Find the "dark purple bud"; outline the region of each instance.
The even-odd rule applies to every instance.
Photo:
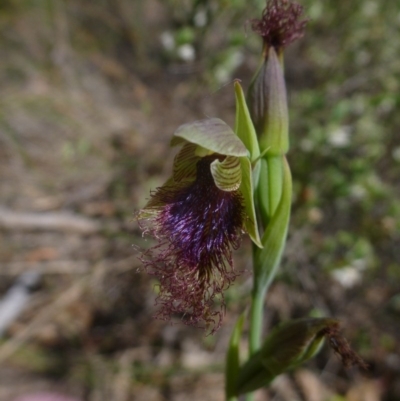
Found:
[[[263,12],[261,20],[255,19],[251,20],[252,27],[253,31],[257,33],[262,37],[267,48],[272,47],[278,50],[289,45],[289,44],[302,37],[304,33],[305,27],[308,21],[307,19],[300,20],[303,10],[302,6],[289,0],[269,0]],[[268,55],[268,49],[266,55]]]

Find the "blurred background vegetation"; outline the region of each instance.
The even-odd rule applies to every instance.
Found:
[[[154,320],[154,282],[140,270],[136,247],[146,245],[133,218],[150,193],[170,172],[173,155],[168,146],[171,135],[180,124],[215,115],[234,125],[233,79],[238,77],[246,88],[259,61],[260,41],[250,30],[249,19],[259,17],[265,1],[257,0],[97,0],[1,0],[0,9],[0,293],[3,297],[22,274],[33,270],[41,275],[22,314],[3,332],[0,347],[0,400],[12,400],[14,396],[40,390],[55,390],[91,401],[223,399],[223,358],[232,325],[247,305],[251,279],[247,271],[227,293],[228,309],[223,328],[212,338],[182,325],[177,317],[173,325]],[[296,372],[280,377],[269,390],[260,392],[258,400],[351,401],[400,400],[400,113],[400,10],[396,2],[387,0],[302,0],[309,22],[306,37],[287,49],[285,56],[291,120],[291,162],[295,187],[292,220],[287,249],[280,274],[267,299],[266,328],[285,318],[324,314],[342,319],[344,333],[372,368],[366,375],[343,369],[335,355],[327,348],[314,360]],[[246,238],[236,260],[239,269],[249,269],[249,244]]]

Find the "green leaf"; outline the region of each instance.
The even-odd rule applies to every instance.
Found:
[[[339,324],[336,320],[328,318],[304,318],[288,321],[278,326],[269,334],[260,350],[251,356],[244,366],[240,370],[237,383],[237,393],[241,394],[254,391],[271,383],[272,380],[279,375],[297,366],[314,356],[321,349],[325,334],[325,329]]]
[[[245,221],[245,229],[254,243],[260,248],[264,247],[263,246],[260,240],[254,202],[252,175],[251,164],[250,160],[246,157],[241,157],[240,160],[241,164],[242,178],[241,184],[239,190],[244,197],[245,207],[247,217]]]
[[[234,399],[236,395],[237,379],[239,373],[240,365],[239,345],[243,327],[245,314],[242,314],[238,319],[232,332],[226,356],[225,381],[226,400]]]
[[[236,134],[242,141],[250,153],[250,159],[252,163],[259,157],[260,153],[256,132],[252,121],[250,115],[245,98],[242,88],[237,80],[234,85],[235,89],[236,101],[236,117],[235,130]]]
[[[239,157],[248,155],[248,152],[245,146],[242,142],[225,122],[217,118],[213,118],[209,119],[201,120],[186,124],[180,126],[174,134],[174,136],[171,141],[171,146],[175,146],[185,142],[189,142],[200,146],[203,148],[222,155],[233,156]]]
[[[212,162],[210,166],[211,171],[214,181],[215,185],[220,189],[224,191],[236,191],[240,186],[242,179],[241,167],[240,158],[232,156],[227,156],[222,162],[217,159]]]
[[[266,229],[261,240],[263,248],[255,253],[255,285],[259,290],[267,288],[273,279],[280,262],[282,253],[285,245],[290,215],[292,195],[292,182],[290,169],[285,157],[281,156],[283,159],[283,173],[282,194],[279,204]]]

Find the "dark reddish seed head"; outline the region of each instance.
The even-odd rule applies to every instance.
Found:
[[[345,337],[339,332],[339,324],[331,326],[322,331],[328,341],[330,346],[334,351],[340,358],[343,364],[347,368],[353,366],[357,366],[365,370],[369,369],[368,368],[368,364],[354,351],[353,351]]]
[[[303,7],[297,3],[286,0],[269,0],[263,12],[261,19],[251,19],[252,29],[262,37],[266,45],[279,49],[285,47],[296,40],[302,37],[304,34],[305,27],[308,21],[307,19],[299,20],[303,12]]]

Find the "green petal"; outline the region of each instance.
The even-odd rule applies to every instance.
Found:
[[[253,163],[259,156],[260,152],[256,132],[252,121],[250,115],[245,98],[241,85],[236,81],[234,85],[235,86],[236,102],[236,118],[235,131],[237,135],[242,141],[250,153],[250,158]]]
[[[138,220],[152,219],[156,217],[163,209],[166,205],[166,202],[160,200],[160,197],[156,196],[157,195],[152,195],[146,205],[135,215]],[[172,191],[170,190],[177,191],[182,190],[188,187],[193,181],[188,180],[184,180],[178,183],[174,181],[174,180],[171,176],[164,184],[155,191],[155,194],[159,190]]]
[[[221,190],[226,191],[236,191],[240,186],[242,178],[240,158],[232,156],[227,156],[222,162],[217,159],[212,162],[210,166],[211,171],[214,181],[215,185]]]
[[[190,181],[195,180],[196,176],[196,165],[200,158],[195,154],[197,146],[191,143],[186,143],[175,157],[173,167],[173,178],[175,182],[180,182],[184,180],[188,180]]]
[[[239,349],[240,343],[243,327],[245,315],[244,312],[238,319],[232,332],[226,356],[225,384],[226,396],[226,400],[234,400],[236,395],[237,379],[239,373],[240,365],[240,360]]]
[[[228,125],[223,121],[217,118],[213,118],[202,120],[180,126],[174,134],[174,136],[171,141],[171,146],[175,146],[183,143],[186,141],[198,145],[215,153],[223,155],[240,157],[243,156],[247,156],[248,152],[245,146]]]
[[[240,189],[239,189],[244,198],[245,206],[247,217],[245,221],[245,229],[254,243],[260,248],[263,248],[260,238],[258,228],[254,203],[253,188],[252,175],[251,164],[250,160],[246,157],[242,157],[240,158],[242,174],[242,179]]]
[[[157,197],[151,196],[151,197],[145,206],[139,211],[138,216],[139,219],[143,219],[152,217],[159,212],[162,207],[165,206],[165,203],[160,201]],[[174,181],[172,177],[171,177],[160,187],[162,188],[174,186]]]

